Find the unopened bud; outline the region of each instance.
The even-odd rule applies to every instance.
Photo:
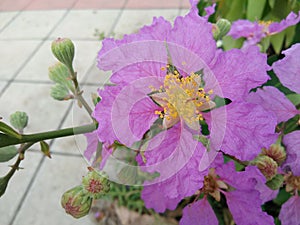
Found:
[[[286,174],[285,174],[284,178],[286,185],[286,191],[288,192],[299,191],[300,189],[300,178],[299,176],[295,176],[290,172]]]
[[[62,101],[64,100],[68,100],[73,98],[73,95],[70,94],[69,91],[64,85],[58,83],[56,84],[55,85],[51,87],[50,93],[51,97],[55,99],[56,100]]]
[[[218,39],[222,39],[222,37],[223,37],[229,32],[231,28],[231,24],[229,20],[225,19],[219,19],[216,24],[216,25],[219,29],[219,33],[220,31]]]
[[[270,180],[266,182],[266,184],[269,188],[273,190],[277,190],[283,185],[284,179],[283,175],[279,174],[278,174],[275,176]]]
[[[276,162],[271,158],[269,156],[261,155],[262,156],[258,156],[255,160],[255,164],[262,173],[266,178],[267,180],[271,180],[277,173],[278,166]]]
[[[62,63],[66,65],[72,72],[73,70],[73,65],[72,67],[73,61],[75,48],[73,43],[70,39],[66,38],[59,38],[54,41],[53,41],[51,46],[52,52],[57,59]]]
[[[264,155],[268,156],[273,159],[273,160],[277,162],[278,165],[281,165],[286,159],[286,152],[284,148],[279,144],[272,144],[269,149],[263,149],[262,151],[262,155]]]
[[[92,198],[97,199],[98,199],[105,194],[109,192],[110,188],[110,182],[108,179],[108,177],[105,172],[101,171],[97,171],[90,167],[89,166],[89,170],[90,170],[87,175],[83,177],[82,184],[84,193]]]
[[[10,115],[10,122],[13,127],[20,131],[24,131],[22,130],[27,126],[28,122],[28,117],[26,113],[24,112],[23,112],[18,111]]]
[[[213,24],[212,29],[213,36],[215,40],[218,40],[220,35],[220,31],[219,27],[215,24]]]
[[[82,186],[77,186],[73,188],[64,193],[61,199],[61,204],[63,208],[64,208],[66,212],[75,218],[80,218],[88,214],[92,204],[92,198],[88,197],[89,196],[84,195],[83,191]]]
[[[56,83],[57,83],[61,84],[65,86],[69,89],[72,90],[74,89],[73,86],[71,79],[71,77],[69,73],[68,69],[64,64],[58,63],[53,66],[49,67],[49,72],[48,74],[50,79]]]

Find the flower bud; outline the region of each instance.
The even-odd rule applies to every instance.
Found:
[[[108,177],[105,172],[101,171],[97,171],[90,167],[89,166],[89,170],[90,170],[86,176],[84,176],[82,182],[83,190],[86,195],[92,197],[90,198],[98,199],[103,195],[106,193],[108,193],[110,189],[110,182],[108,179]]]
[[[216,24],[219,29],[219,33],[220,31],[218,38],[218,39],[222,39],[222,37],[223,37],[229,32],[231,28],[231,24],[230,21],[229,21],[226,19],[219,19]]]
[[[66,38],[59,38],[54,41],[53,41],[51,46],[52,52],[54,55],[59,61],[67,66],[67,68],[73,71],[73,66],[72,66],[74,55],[75,48],[73,43],[70,39]]]
[[[290,172],[286,174],[285,174],[284,178],[286,185],[286,191],[288,192],[299,191],[300,189],[300,178],[299,176],[295,176]]]
[[[284,179],[283,175],[279,174],[278,174],[275,176],[270,180],[266,182],[266,184],[269,188],[273,190],[277,190],[283,185]]]
[[[53,66],[49,67],[49,71],[48,75],[50,79],[56,83],[62,84],[63,85],[67,87],[68,89],[73,90],[74,90],[70,75],[68,69],[64,64],[58,63]]]
[[[218,40],[220,35],[220,31],[219,27],[215,24],[213,24],[212,29],[213,36],[215,40]]]
[[[73,97],[74,96],[70,94],[69,91],[64,85],[58,83],[56,84],[55,85],[51,87],[50,93],[51,97],[55,99],[56,100],[60,101],[72,99]]]
[[[255,160],[255,164],[262,173],[266,178],[267,180],[271,180],[275,175],[276,177],[278,167],[277,163],[271,158],[269,156],[261,155],[262,156],[258,156]]]
[[[83,191],[82,186],[77,186],[73,188],[64,193],[61,199],[61,204],[63,208],[64,208],[66,212],[75,218],[80,218],[88,214],[92,204],[92,198],[87,197],[89,196],[84,195]]]
[[[24,131],[22,130],[27,126],[28,122],[28,117],[26,113],[24,112],[23,112],[18,111],[10,115],[10,122],[13,127],[20,131]]]
[[[262,155],[264,155],[268,156],[273,159],[273,160],[277,162],[278,165],[280,165],[285,161],[286,157],[286,153],[284,147],[279,144],[272,144],[269,149],[263,149],[262,151]]]

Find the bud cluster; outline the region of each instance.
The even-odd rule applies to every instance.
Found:
[[[82,184],[71,189],[64,193],[61,200],[61,204],[67,213],[71,215],[75,218],[79,218],[84,216],[88,214],[91,207],[93,199],[99,199],[105,194],[109,192],[110,188],[110,182],[107,175],[102,171],[97,171],[90,167],[89,166],[89,171],[87,175],[82,178]]]

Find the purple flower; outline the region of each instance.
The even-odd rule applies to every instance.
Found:
[[[279,215],[279,219],[281,220],[281,224],[284,225],[294,225],[299,224],[300,212],[300,200],[299,196],[295,195],[297,196],[293,196],[285,203],[284,203],[282,207]]]
[[[139,153],[137,160],[142,169],[147,172],[157,172],[161,175],[154,180],[145,182],[145,187],[142,196],[147,206],[161,212],[168,208],[173,210],[181,199],[192,194],[201,187],[204,175],[217,153],[217,149],[243,160],[253,160],[262,148],[271,145],[277,138],[274,129],[277,123],[277,118],[273,115],[268,115],[268,111],[256,103],[248,103],[246,99],[251,89],[261,85],[269,79],[265,71],[269,68],[266,62],[266,55],[260,53],[258,48],[254,46],[244,50],[235,49],[224,52],[217,50],[212,33],[212,25],[205,19],[198,16],[196,12],[192,10],[186,17],[177,17],[173,25],[161,17],[154,19],[152,25],[143,27],[137,34],[126,35],[123,40],[105,39],[98,56],[98,65],[100,69],[112,71],[111,81],[116,86],[107,86],[104,90],[98,91],[103,100],[95,107],[94,116],[99,123],[97,133],[100,141],[110,146],[116,141],[127,146]],[[200,121],[208,123],[210,134],[205,136],[201,133]],[[216,97],[227,98],[229,104],[218,107],[215,101]],[[156,128],[156,133],[152,135],[154,123]]]
[[[298,60],[300,56],[300,44],[295,44],[290,48],[282,52],[285,56],[284,58],[276,62],[271,66],[283,85],[289,88],[289,89],[298,93],[300,93],[300,65]]]
[[[238,20],[232,23],[231,29],[228,34],[229,35],[236,39],[242,37],[247,38],[247,40],[244,44],[244,46],[247,46],[254,45],[261,41],[262,38],[278,33],[282,31],[290,26],[297,24],[300,20],[300,13],[299,11],[298,15],[292,12],[287,16],[287,17],[280,22],[264,21],[257,21],[253,22],[246,20]]]
[[[260,193],[255,188],[257,181],[261,176],[260,172],[254,167],[247,167],[245,171],[241,172],[236,172],[233,162],[229,162],[216,168],[214,176],[212,172],[207,178],[204,187],[200,190],[206,194],[209,194],[217,200],[220,192],[224,194],[228,206],[236,224],[252,225],[267,224],[273,224],[273,218],[266,213],[262,211],[261,206],[263,202],[260,197]],[[186,225],[184,224],[194,225],[199,224],[198,220],[202,220],[200,224],[219,224],[205,196],[203,199],[195,203],[188,205],[183,211],[183,216],[180,222],[180,225]],[[208,215],[205,216],[203,212]]]
[[[283,142],[286,147],[287,158],[284,164],[283,163],[283,168],[288,166],[292,171],[295,176],[300,176],[300,150],[299,152],[300,146],[300,131],[294,131],[288,134],[283,137]]]
[[[269,86],[266,86],[260,89],[259,89],[255,92],[251,92],[248,97],[247,100],[250,102],[258,104],[262,106],[265,110],[270,111],[270,113],[274,113],[276,115],[277,119],[277,123],[283,122],[288,120],[298,114],[299,112],[293,104],[288,100],[284,94],[277,89],[273,87]]]

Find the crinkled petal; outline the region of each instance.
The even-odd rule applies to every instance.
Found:
[[[120,87],[114,86],[106,86],[104,90],[99,90],[99,96],[103,99],[97,104],[93,113],[93,117],[98,121],[98,126],[97,133],[100,141],[102,142],[106,142],[110,144],[112,144],[117,138],[113,129],[111,121],[112,117],[112,106],[114,102],[116,97],[120,91]]]
[[[300,12],[299,10],[298,15],[293,12],[292,12],[283,20],[279,22],[274,22],[270,24],[269,29],[269,33],[274,34],[274,33],[278,33],[282,31],[290,26],[297,24],[300,20]]]
[[[147,207],[152,208],[159,212],[163,212],[167,208],[174,209],[179,201],[185,197],[192,195],[200,188],[202,187],[204,177],[207,173],[207,170],[200,172],[198,169],[198,165],[205,150],[201,143],[194,140],[192,134],[186,130],[179,124],[156,135],[149,143],[144,155],[146,159],[146,163],[144,163],[140,155],[137,159],[143,171],[150,172],[159,172],[160,176],[151,181],[145,182],[142,197]],[[160,201],[155,201],[158,197]],[[158,189],[160,193],[156,193]]]
[[[144,134],[158,117],[155,113],[156,110],[161,110],[161,108],[153,102],[147,94],[150,92],[149,85],[159,87],[162,82],[154,77],[150,77],[137,80],[122,88],[119,86],[111,86],[99,91],[99,95],[102,99],[97,105],[94,112],[94,116],[99,123],[98,130],[98,136],[101,141],[110,143],[111,144],[116,140],[127,146],[131,146],[135,142],[141,139]]]
[[[118,71],[123,68],[127,66],[132,64],[149,60],[154,60],[162,62],[166,62],[167,54],[165,50],[165,46],[163,43],[166,39],[171,29],[171,24],[163,18],[159,17],[153,19],[153,23],[149,26],[144,26],[137,34],[125,35],[122,40],[117,40],[110,38],[103,40],[103,46],[98,55],[98,68],[105,70],[112,70],[113,72]]]
[[[253,166],[248,166],[244,171],[236,172],[234,163],[231,161],[216,168],[216,172],[219,176],[221,180],[232,186],[235,190],[227,192],[224,192],[228,206],[233,216],[234,220],[237,224],[250,225],[271,224],[273,225],[273,218],[266,213],[261,210],[261,205],[264,201],[260,198],[260,194],[258,190],[256,190],[256,186],[262,175],[257,168]]]
[[[194,203],[187,205],[183,210],[183,215],[181,219],[179,224],[182,225],[197,225],[202,224],[213,225],[217,225],[219,224],[216,216],[214,212],[206,198],[204,198]]]
[[[208,19],[211,15],[215,13],[215,11],[216,3],[215,3],[211,6],[209,6],[204,9],[206,13],[207,14],[203,17],[208,20]]]
[[[278,135],[275,132],[275,128],[277,124],[277,120],[275,116],[266,111],[260,106],[256,104],[240,102],[236,103],[232,102],[231,104],[227,105],[225,113],[223,107],[212,110],[213,115],[210,118],[205,116],[213,132],[210,134],[211,144],[215,148],[220,147],[222,151],[239,159],[244,160],[253,160],[260,152],[263,147],[267,148],[276,141]]]
[[[279,216],[280,221],[281,219],[281,224],[284,225],[299,225],[300,223],[300,197],[298,196],[292,196],[289,200],[282,205],[281,210]]]
[[[227,203],[234,220],[236,224],[247,225],[262,225],[260,224],[269,225],[274,225],[273,217],[262,211],[261,206],[261,202],[259,192],[254,189],[252,190],[237,190],[230,192],[225,193]]]
[[[278,77],[283,85],[289,88],[289,89],[298,93],[300,93],[300,65],[299,61],[300,55],[300,44],[295,44],[290,48],[282,52],[285,56],[283,59],[276,62],[272,65],[272,67]]]
[[[85,151],[84,152],[84,156],[89,162],[92,158],[92,157],[96,151],[98,146],[98,142],[99,142],[97,135],[97,131],[93,131],[93,132],[85,134],[87,142],[87,147]]]
[[[251,92],[247,98],[247,101],[261,105],[266,111],[270,111],[274,113],[277,117],[277,123],[279,123],[287,120],[293,117],[297,114],[300,113],[292,103],[287,99],[285,95],[276,88],[270,86],[266,86],[260,89],[259,89],[255,92]]]
[[[300,150],[299,152],[300,146],[300,131],[294,131],[288,134],[283,137],[283,142],[286,147],[287,158],[283,166],[284,167],[289,166],[295,176],[300,176]]]
[[[269,78],[266,72],[269,68],[266,62],[267,58],[265,54],[260,53],[258,48],[256,46],[252,46],[242,51],[239,49],[233,49],[219,54],[217,59],[212,69],[213,73],[217,80],[212,80],[208,78],[204,77],[207,86],[214,90],[214,94],[218,95],[222,97],[228,98],[233,101],[245,98],[248,94],[251,89],[261,85],[266,82]],[[221,92],[216,87],[221,86]],[[218,83],[211,83],[216,82]]]
[[[168,49],[172,60],[172,64],[184,70],[188,75],[192,72],[195,72],[203,68],[205,64],[210,64],[213,59],[214,59],[216,51],[216,44],[212,34],[212,25],[203,18],[198,16],[196,12],[192,11],[184,17],[177,17],[174,23],[174,27],[171,32],[169,37],[167,40],[168,45],[172,44]],[[202,62],[198,62],[200,57]]]
[[[232,23],[231,28],[228,34],[229,35],[236,39],[241,37],[245,37],[247,38],[251,36],[253,36],[254,33],[258,32],[262,32],[262,27],[256,22],[252,22],[248,20],[237,20]]]

